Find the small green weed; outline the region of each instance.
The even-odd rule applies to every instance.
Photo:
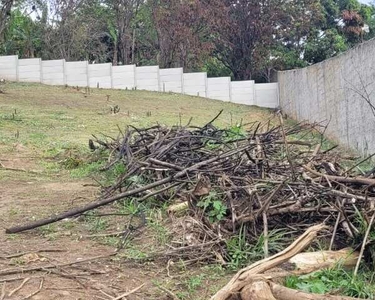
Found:
[[[103,162],[99,161],[96,161],[94,162],[83,164],[77,168],[70,171],[70,174],[72,178],[82,178],[87,177],[90,175],[96,174],[100,172],[99,171],[103,166]]]
[[[296,277],[298,276],[291,276],[286,278],[286,287],[300,290],[311,293],[323,294],[328,293],[368,299],[374,299],[375,295],[375,284],[368,279],[372,277],[370,272],[362,272],[356,277],[353,276],[353,271],[348,271],[338,266],[331,269],[319,271],[312,274]]]
[[[55,224],[51,224],[49,225],[43,226],[38,229],[41,234],[41,235],[46,236],[50,235],[57,232],[57,228]]]
[[[225,141],[229,142],[230,141],[235,141],[239,139],[243,138],[246,136],[246,132],[242,124],[238,124],[234,126],[233,126],[226,131],[226,136]]]
[[[152,219],[148,221],[148,226],[152,229],[155,234],[155,238],[159,245],[164,245],[169,241],[170,237],[170,235],[168,229],[159,221],[154,219]]]
[[[186,283],[189,295],[190,294],[194,294],[196,291],[202,284],[205,277],[205,275],[204,274],[200,274],[198,275],[194,275],[187,279]]]
[[[227,210],[226,206],[218,196],[216,192],[215,191],[211,191],[208,195],[204,197],[197,203],[197,207],[202,208],[204,212],[208,217],[211,223],[214,223],[218,221],[221,221],[226,214]]]
[[[103,231],[107,229],[109,225],[107,220],[103,218],[99,217],[97,217],[95,212],[89,212],[89,213],[85,215],[85,221],[88,226],[88,229],[92,232],[98,232]]]
[[[264,258],[264,236],[262,233],[254,244],[249,244],[247,241],[246,230],[246,226],[242,226],[240,230],[238,235],[233,237],[226,242],[229,264],[230,269],[236,270],[242,267],[247,264],[251,261],[256,261]],[[286,233],[280,230],[274,230],[269,232],[268,239],[268,248],[270,253],[275,253],[280,251],[284,249],[284,246],[287,241],[285,237]]]

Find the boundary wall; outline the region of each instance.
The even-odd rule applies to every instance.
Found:
[[[25,82],[39,82],[50,85],[62,85],[97,88],[108,88],[130,90],[134,89],[161,92],[179,93],[247,105],[256,105],[262,107],[275,108],[279,106],[279,96],[277,84],[256,84],[252,81],[231,81],[229,77],[207,78],[207,72],[184,73],[182,68],[159,69],[159,66],[138,66],[132,65],[114,66],[110,63],[96,64],[90,64],[86,61],[67,62],[63,59],[59,60],[50,60],[44,61],[38,58],[26,59],[20,59],[16,56],[0,56],[0,79]]]

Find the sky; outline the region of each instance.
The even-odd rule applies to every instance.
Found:
[[[365,3],[369,4],[367,3],[373,3],[373,0],[359,0],[359,2]]]

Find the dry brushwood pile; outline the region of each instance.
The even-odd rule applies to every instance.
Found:
[[[23,231],[82,214],[88,211],[126,198],[135,197],[140,202],[152,198],[159,202],[178,201],[174,207],[188,207],[195,232],[194,241],[186,240],[183,245],[166,250],[165,257],[178,253],[180,258],[210,261],[225,261],[228,257],[225,240],[239,233],[246,226],[248,242],[257,242],[262,234],[264,251],[268,255],[268,232],[281,228],[289,232],[289,237],[294,239],[311,226],[324,223],[332,230],[330,249],[339,249],[349,246],[360,246],[366,242],[363,230],[359,226],[358,219],[365,220],[369,225],[373,221],[375,194],[375,179],[372,173],[365,175],[358,175],[355,168],[345,169],[340,163],[340,156],[329,149],[323,152],[319,143],[304,138],[317,130],[318,125],[299,124],[286,127],[280,115],[280,126],[270,127],[269,123],[264,125],[257,123],[246,125],[246,131],[239,127],[228,129],[220,129],[212,125],[218,116],[203,127],[187,126],[168,127],[159,125],[148,128],[138,128],[130,126],[116,138],[103,140],[95,139],[90,141],[90,148],[96,151],[106,149],[109,154],[108,163],[103,169],[108,170],[123,163],[125,170],[113,185],[104,189],[101,197],[86,205],[28,224],[7,229],[8,234]]]

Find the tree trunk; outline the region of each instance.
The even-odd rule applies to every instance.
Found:
[[[11,10],[13,2],[13,0],[3,0],[1,1],[0,12],[0,42],[3,38],[3,34],[6,27],[6,23],[10,15]]]
[[[113,66],[117,66],[118,64],[118,43],[116,42],[115,44],[114,42],[113,58],[113,63],[112,61]]]

